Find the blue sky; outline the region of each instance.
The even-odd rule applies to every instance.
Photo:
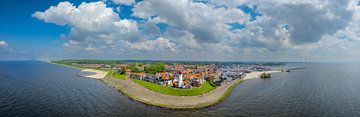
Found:
[[[52,0],[39,2],[38,0],[28,0],[24,1],[20,0],[2,0],[0,3],[0,14],[3,18],[0,18],[1,25],[0,30],[0,41],[5,41],[11,50],[22,52],[26,52],[26,54],[20,54],[16,52],[9,52],[1,51],[0,53],[4,54],[0,59],[35,59],[41,56],[45,56],[49,53],[57,52],[61,50],[62,43],[59,39],[60,35],[69,32],[69,28],[65,27],[60,27],[56,25],[52,24],[47,24],[32,17],[31,16],[35,11],[48,9],[50,5],[51,6],[56,5],[63,0]],[[86,0],[72,0],[71,2],[75,4],[79,4]]]
[[[146,59],[167,60],[205,60],[228,61],[245,61],[249,60],[270,61],[356,61],[360,58],[359,49],[360,40],[358,36],[360,30],[358,21],[360,15],[358,1],[353,0],[335,1],[327,0],[311,1],[301,0],[287,1],[265,0],[240,1],[204,0],[181,0],[177,1],[167,0],[106,0],[102,1],[92,0],[71,0],[67,1],[57,0],[46,1],[30,0],[25,1],[15,0],[2,0],[0,4],[1,25],[0,30],[0,60],[38,59],[45,56],[49,56],[54,59]]]

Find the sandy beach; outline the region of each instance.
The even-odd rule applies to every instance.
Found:
[[[98,70],[90,69],[83,69],[79,72],[92,72],[96,74],[92,75],[85,75],[77,74],[80,76],[88,78],[101,79],[105,77],[107,73],[108,72]]]
[[[258,72],[254,72],[248,73],[245,75],[244,80],[246,80],[256,78],[260,78],[260,75],[263,73],[277,73],[282,71],[262,71],[260,72],[259,70]]]

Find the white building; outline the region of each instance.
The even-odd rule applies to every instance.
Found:
[[[182,74],[179,74],[178,77],[178,87],[181,88],[182,88],[182,84],[183,80],[182,81],[183,77],[182,79]]]

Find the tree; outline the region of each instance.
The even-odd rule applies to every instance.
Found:
[[[156,63],[150,64],[150,65],[144,68],[144,70],[146,73],[155,74],[155,73],[163,71],[165,68],[165,64],[163,63],[158,62]]]
[[[141,71],[136,67],[138,66],[130,66],[131,71],[137,73]]]
[[[126,72],[126,71],[125,67],[121,67],[120,71],[121,69],[121,74],[125,74]]]

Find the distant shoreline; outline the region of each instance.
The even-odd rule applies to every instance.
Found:
[[[71,68],[80,70],[80,72],[91,72],[96,74],[92,75],[83,75],[78,73],[77,76],[83,77],[85,78],[89,78],[100,79],[105,78],[108,72],[103,71],[99,70],[84,68],[77,67],[69,65],[55,63],[53,62],[47,62],[45,63],[55,64],[53,65],[58,65]]]

